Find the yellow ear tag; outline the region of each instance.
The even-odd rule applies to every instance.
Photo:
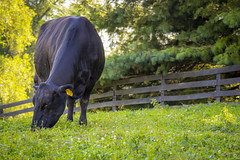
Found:
[[[67,95],[72,96],[73,96],[73,92],[69,89],[67,89],[65,90]]]

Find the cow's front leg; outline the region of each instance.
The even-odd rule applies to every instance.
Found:
[[[68,97],[67,99],[67,103],[68,111],[67,120],[73,121],[73,112],[75,104],[75,100],[72,98]]]
[[[79,124],[82,125],[84,124],[87,125],[87,119],[86,115],[88,103],[89,102],[89,98],[85,99],[82,98],[80,101],[81,109],[81,116],[80,114]]]

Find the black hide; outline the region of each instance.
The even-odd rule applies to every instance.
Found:
[[[79,121],[80,124],[87,124],[86,112],[90,94],[96,82],[99,78],[103,70],[105,61],[104,54],[103,44],[94,27],[90,22],[90,21],[83,17],[70,16],[68,17],[64,17],[49,21],[43,24],[40,29],[35,51],[34,60],[36,72],[34,79],[35,86],[34,87],[36,91],[33,99],[34,107],[34,113],[32,121],[32,127],[36,126],[39,127],[53,127],[57,122],[65,109],[66,102],[67,100],[68,112],[68,120],[73,120],[73,108],[76,99],[80,99],[81,109],[81,115]],[[72,91],[73,95],[67,93]]]

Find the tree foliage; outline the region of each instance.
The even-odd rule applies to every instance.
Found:
[[[2,48],[1,54],[5,53],[6,54],[16,55],[24,51],[25,47],[31,44],[31,42],[35,40],[34,36],[32,35],[31,24],[32,19],[35,14],[31,9],[25,5],[23,0],[2,0],[0,3],[0,48]]]
[[[183,47],[171,47],[163,50],[153,50],[146,52],[131,52],[131,54],[113,54],[107,57],[106,60],[105,66],[100,82],[102,85],[113,80],[117,80],[123,78],[127,76],[132,76],[142,74],[147,75],[157,73],[176,72],[189,70],[202,69],[197,66],[205,67],[199,64],[209,64],[208,59],[210,58],[205,56],[212,50],[208,47],[200,47],[198,48],[194,47],[190,47],[187,49]]]
[[[33,17],[32,24],[32,28],[34,36],[37,36],[38,32],[39,29],[42,23],[49,17],[53,16],[53,13],[54,5],[60,5],[65,1],[63,0],[24,0],[26,5],[36,13],[37,14]]]
[[[129,73],[129,69],[125,70],[122,68],[134,68],[139,65],[142,71],[147,70],[147,72],[154,70],[158,72],[167,72],[172,68],[183,69],[180,67],[186,67],[185,63],[189,64],[194,63],[227,65],[240,64],[240,32],[239,28],[240,24],[240,0],[219,0],[215,1],[209,0],[196,1],[192,0],[164,0],[160,1],[156,0],[106,0],[104,4],[94,0],[89,1],[78,1],[71,6],[72,14],[77,15],[86,16],[96,25],[99,30],[105,30],[113,37],[112,40],[113,45],[112,52],[120,54],[111,56],[107,62],[106,66],[112,66],[107,69],[106,73],[116,73],[120,72]],[[138,61],[149,62],[144,65]],[[113,66],[112,60],[116,62]],[[145,67],[154,69],[148,70]],[[107,74],[102,77],[107,77]]]
[[[0,96],[0,104],[7,104],[9,103],[27,99],[31,97],[30,96],[32,91],[33,78],[32,78],[34,73],[33,68],[30,62],[31,60],[29,54],[24,54],[23,56],[15,55],[17,56],[6,58],[8,57],[0,56],[0,91],[1,89]]]

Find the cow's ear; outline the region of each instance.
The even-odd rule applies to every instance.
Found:
[[[61,94],[65,94],[71,96],[73,96],[73,91],[72,93],[73,85],[71,84],[65,84],[67,85],[63,85],[58,88],[58,93]]]

